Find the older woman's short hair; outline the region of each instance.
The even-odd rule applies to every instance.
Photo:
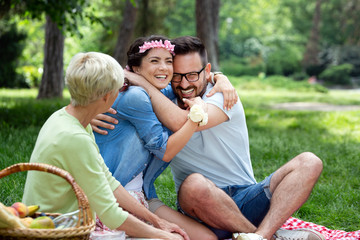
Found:
[[[74,106],[85,106],[112,91],[115,93],[123,86],[124,80],[124,73],[122,68],[118,62],[113,58],[106,54],[95,52],[89,52],[85,53],[78,53],[72,58],[66,72],[65,81],[68,87],[71,97],[71,104]]]

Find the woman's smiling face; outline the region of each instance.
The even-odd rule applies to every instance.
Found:
[[[168,85],[172,78],[173,74],[173,57],[169,51],[163,48],[154,48],[149,50],[148,54],[142,58],[141,65],[138,67],[133,67],[134,72],[139,74],[146,78],[147,81],[149,82],[159,90],[164,88]]]

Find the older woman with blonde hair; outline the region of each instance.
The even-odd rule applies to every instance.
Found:
[[[133,198],[111,174],[106,166],[97,146],[89,122],[98,114],[106,111],[111,106],[118,95],[119,89],[123,86],[124,78],[123,70],[116,60],[105,54],[94,52],[76,54],[72,59],[67,69],[66,76],[66,81],[71,97],[71,103],[52,114],[40,130],[30,161],[34,162],[51,164],[69,172],[84,191],[88,198],[93,213],[93,217],[97,216],[109,228],[125,231],[127,235],[135,237],[142,237],[164,239],[183,239],[182,235],[188,239],[185,233],[176,225],[160,219]],[[42,172],[30,171],[27,176],[23,198],[23,202],[29,205],[38,204],[43,212],[54,212],[65,213],[74,211],[78,209],[76,197],[69,184],[65,184],[65,180],[56,176]],[[153,224],[155,228],[139,220],[128,212],[133,214]]]

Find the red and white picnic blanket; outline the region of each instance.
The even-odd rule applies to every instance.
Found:
[[[282,229],[293,230],[301,228],[309,228],[315,230],[319,232],[324,236],[326,240],[360,240],[360,230],[351,232],[347,232],[340,230],[335,230],[329,229],[323,226],[315,224],[310,222],[306,222],[296,218],[292,217],[291,217],[283,224]]]

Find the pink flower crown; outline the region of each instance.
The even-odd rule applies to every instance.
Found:
[[[172,43],[168,40],[165,40],[164,43],[160,39],[159,41],[155,40],[156,41],[147,42],[143,42],[145,43],[141,46],[139,46],[139,53],[143,53],[148,50],[154,48],[164,48],[168,50],[173,56],[175,55],[174,50],[175,45],[171,44]]]

